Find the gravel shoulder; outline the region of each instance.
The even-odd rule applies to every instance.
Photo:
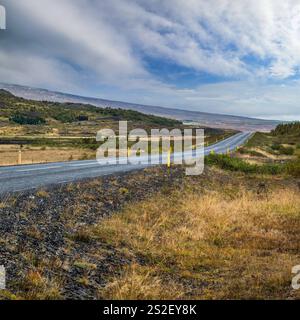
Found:
[[[129,263],[118,250],[104,243],[98,243],[92,246],[78,235],[83,228],[98,223],[131,202],[142,200],[161,190],[173,188],[180,185],[184,175],[184,171],[180,169],[172,170],[172,175],[164,168],[152,168],[138,172],[116,176],[109,176],[35,191],[3,196],[0,205],[0,265],[5,265],[7,276],[7,291],[1,293],[3,298],[38,299],[96,299],[100,288],[105,285],[105,278],[109,275],[118,273],[124,264]]]

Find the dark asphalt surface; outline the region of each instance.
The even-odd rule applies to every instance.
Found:
[[[95,160],[77,161],[42,164],[0,167],[0,194],[23,191],[50,185],[59,184],[81,180],[81,179],[97,177],[114,174],[118,174],[153,166],[153,164],[145,162],[146,156],[142,156],[138,159],[146,163],[140,164],[120,164],[108,165],[104,162],[101,164]],[[250,137],[254,133],[248,132],[243,132],[205,148],[204,154],[207,155],[213,150],[218,154],[226,153],[229,149],[231,151],[244,144]],[[191,151],[184,153],[185,160],[191,156]],[[163,155],[163,160],[166,160],[167,155]]]

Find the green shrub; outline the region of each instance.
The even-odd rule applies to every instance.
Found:
[[[79,122],[84,121],[88,121],[89,119],[90,118],[86,115],[78,115],[80,116],[76,117],[76,120],[81,121]]]
[[[265,157],[265,155],[259,152],[254,150],[250,150],[245,148],[240,148],[239,151],[240,154],[253,156],[254,157]]]
[[[29,112],[25,113],[16,113],[10,117],[9,121],[22,125],[39,125],[47,123],[45,122],[47,121],[38,114],[39,113],[33,112]]]
[[[277,151],[279,154],[284,155],[293,155],[294,153],[294,148],[292,147],[285,147],[282,145],[278,143],[273,143],[275,144],[271,145],[271,149],[274,151]]]
[[[232,158],[227,155],[221,155],[211,154],[205,158],[206,165],[215,165],[222,169],[227,170],[234,171],[238,171],[246,173],[269,174],[274,175],[282,173],[284,168],[280,165],[274,164],[266,164],[262,165],[250,164],[240,159],[236,158]]]
[[[295,177],[300,177],[300,159],[297,160],[292,162],[289,162],[286,166],[286,172],[291,175]]]
[[[300,122],[298,121],[295,122],[283,124],[278,125],[275,130],[271,131],[274,136],[283,135],[300,135]]]
[[[58,113],[54,115],[53,116],[54,119],[63,123],[70,123],[76,121],[76,118],[74,114],[70,112],[60,112],[62,113]]]
[[[294,153],[294,148],[292,147],[288,147],[280,146],[279,151],[280,154],[285,155],[293,155]]]
[[[281,147],[281,145],[277,143],[273,143],[275,144],[271,145],[271,149],[275,151],[279,151]]]

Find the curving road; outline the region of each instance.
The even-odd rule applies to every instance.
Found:
[[[52,163],[46,164],[25,165],[5,167],[0,167],[0,194],[23,191],[36,188],[54,184],[60,184],[75,181],[86,178],[90,178],[126,172],[145,168],[154,164],[126,164],[110,165],[98,163],[96,160],[88,160],[86,161],[79,161]],[[244,133],[239,133],[215,144],[205,148],[204,153],[206,155],[213,151],[218,154],[226,153],[229,149],[231,151],[244,144],[250,137],[254,133],[248,132],[242,132]],[[184,156],[186,159],[191,155],[191,151],[185,153]],[[139,158],[145,160],[145,156]],[[166,154],[162,156],[166,159]]]

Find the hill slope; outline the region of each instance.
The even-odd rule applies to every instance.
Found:
[[[227,115],[214,114],[184,110],[143,105],[95,98],[84,97],[41,89],[15,85],[4,84],[0,84],[0,88],[7,90],[18,96],[30,99],[43,101],[43,100],[59,102],[68,102],[90,104],[104,108],[117,108],[135,110],[146,114],[150,114],[185,121],[193,120],[203,126],[219,128],[227,128],[244,131],[271,131],[281,121],[274,121]]]
[[[63,103],[43,101],[36,101],[18,97],[3,89],[0,89],[0,117],[3,119],[7,118],[9,120],[22,125],[27,124],[33,125],[36,124],[45,124],[47,118],[47,122],[56,121],[63,123],[68,123],[92,120],[122,120],[133,121],[137,123],[141,122],[145,125],[174,126],[182,125],[179,121],[151,115],[147,115],[133,110],[113,109],[109,107],[101,108],[90,105],[78,103],[71,103],[69,102]]]

